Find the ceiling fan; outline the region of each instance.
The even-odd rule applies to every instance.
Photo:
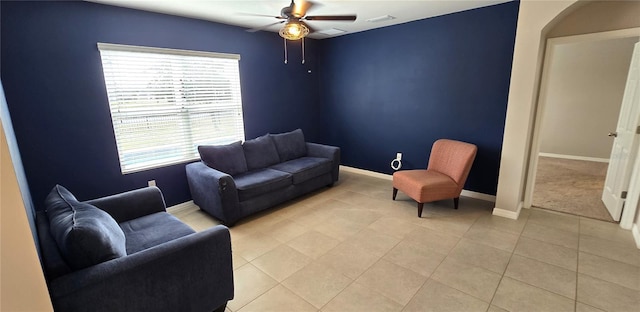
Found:
[[[275,16],[252,14],[254,16],[273,17],[282,21],[280,21],[257,28],[246,30],[252,32],[260,31],[277,24],[285,24],[279,31],[280,36],[288,40],[298,40],[303,38],[315,30],[304,21],[355,21],[357,16],[355,14],[347,15],[306,15],[310,8],[314,6],[315,2],[300,0],[297,3],[293,0],[289,6],[282,8],[279,16]]]

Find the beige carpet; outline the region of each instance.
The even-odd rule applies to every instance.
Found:
[[[601,199],[608,164],[606,163],[555,158],[545,157],[539,157],[537,174],[532,202],[533,206],[606,221],[613,222]]]

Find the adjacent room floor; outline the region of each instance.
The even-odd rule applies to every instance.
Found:
[[[614,222],[601,199],[608,167],[608,163],[547,157],[540,156],[538,160],[538,165],[532,201],[532,206],[592,218],[612,222]]]
[[[494,203],[461,197],[459,210],[454,210],[452,200],[427,204],[422,218],[418,218],[416,204],[400,192],[396,201],[391,200],[391,181],[342,171],[340,181],[335,185],[252,217],[231,228],[234,263],[235,298],[228,303],[227,311],[541,311],[636,311],[640,303],[640,251],[636,247],[630,231],[621,230],[617,224],[536,209],[524,209],[517,221],[490,215]],[[169,211],[199,231],[219,223],[193,205],[182,205]]]

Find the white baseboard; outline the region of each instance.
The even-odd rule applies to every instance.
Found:
[[[461,195],[467,197],[478,199],[486,201],[495,202],[496,200],[496,196],[477,192],[473,191],[466,190],[462,190]]]
[[[353,173],[374,177],[383,179],[391,181],[392,179],[392,175],[380,173],[362,169],[341,165],[340,170]],[[486,201],[496,202],[496,196],[477,192],[473,191],[463,190],[462,191],[461,195],[466,197],[478,199]]]
[[[640,229],[637,223],[632,226],[632,234],[636,244],[637,248],[640,249]]]
[[[515,211],[507,210],[496,207],[493,210],[492,214],[498,216],[516,220],[518,219],[520,212],[523,206],[523,202],[520,202],[517,207],[517,211]]]
[[[198,207],[193,203],[193,200],[191,200],[186,202],[180,203],[170,207],[167,207],[167,212],[174,214],[180,212],[197,209],[196,208]]]
[[[392,179],[392,175],[385,174],[367,170],[341,165],[340,166],[340,170],[343,171],[359,174],[374,177],[383,179],[391,181]]]
[[[553,158],[557,158],[575,160],[598,162],[609,163],[609,158],[605,158],[587,157],[583,156],[567,155],[563,154],[545,153],[539,153],[538,155],[540,156]]]

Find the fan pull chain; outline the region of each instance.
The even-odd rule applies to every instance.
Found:
[[[305,64],[305,39],[303,36],[302,41],[302,64]]]
[[[286,41],[288,40],[284,39],[284,63],[286,64],[288,63],[287,52],[287,46]]]

